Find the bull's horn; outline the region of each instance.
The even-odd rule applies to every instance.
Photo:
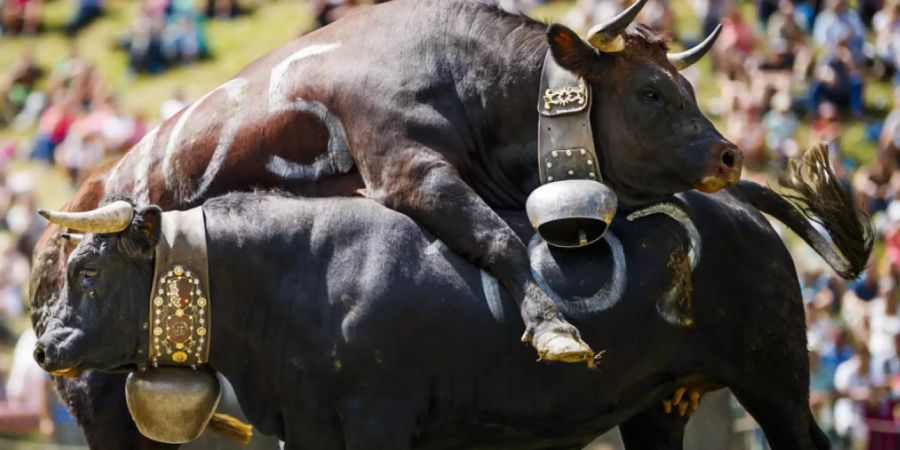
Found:
[[[625,10],[610,20],[604,23],[596,25],[589,30],[587,39],[590,44],[601,52],[609,53],[623,51],[625,43],[622,33],[634,19],[648,0],[638,0]]]
[[[714,44],[722,29],[722,25],[720,23],[711,34],[705,38],[702,42],[690,49],[679,53],[667,54],[668,60],[674,65],[677,70],[682,70],[690,66],[696,62],[706,54]]]
[[[81,231],[95,233],[117,233],[127,228],[130,224],[134,214],[132,205],[125,201],[120,200],[91,211],[81,212],[55,212],[44,210],[38,210],[39,214],[54,224]]]

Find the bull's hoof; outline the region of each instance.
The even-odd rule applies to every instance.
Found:
[[[574,335],[564,332],[552,330],[537,335],[532,341],[532,344],[537,351],[539,356],[539,361],[556,361],[570,363],[592,362],[594,357],[594,353],[590,347],[576,335]]]
[[[678,411],[679,416],[685,417],[686,414],[689,415],[697,410],[701,396],[701,390],[694,388],[689,388],[679,387],[674,393],[672,398],[663,401],[663,405],[664,411],[668,414],[673,412],[673,409]]]

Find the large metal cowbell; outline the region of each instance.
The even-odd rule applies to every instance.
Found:
[[[616,195],[602,180],[593,139],[590,117],[592,96],[589,84],[576,75],[559,66],[548,50],[543,68],[538,106],[538,161],[541,186],[531,193],[525,206],[532,225],[545,241],[557,247],[579,247],[588,245],[600,239],[613,219],[617,206]]]

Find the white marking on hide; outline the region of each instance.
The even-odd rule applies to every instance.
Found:
[[[690,241],[690,247],[688,255],[692,273],[698,263],[701,255],[702,243],[699,233],[688,214],[678,206],[667,203],[660,203],[632,213],[626,217],[629,221],[655,214],[664,214],[677,222],[685,229]],[[680,294],[675,284],[666,292],[662,301],[657,303],[657,311],[663,319],[673,325],[690,326],[693,322],[691,318],[686,318],[673,314],[664,306],[677,301]]]
[[[328,43],[311,45],[303,48],[294,53],[278,64],[272,69],[269,86],[268,98],[269,102],[269,110],[274,111],[292,109],[292,101],[287,98],[287,89],[290,87],[284,83],[288,70],[293,63],[309,57],[329,52],[339,47],[340,43]]]
[[[426,255],[437,255],[442,253],[449,248],[442,241],[435,239],[425,248],[424,253]]]
[[[701,256],[702,242],[700,235],[692,220],[683,209],[675,205],[667,203],[661,203],[640,210],[632,213],[626,217],[629,221],[655,214],[663,214],[670,217],[681,225],[685,230],[690,240],[689,259],[692,271],[696,266]]]
[[[609,246],[613,257],[613,266],[611,282],[609,286],[601,288],[594,294],[588,297],[581,297],[575,296],[569,299],[565,299],[552,289],[543,277],[539,269],[545,261],[552,262],[546,243],[536,234],[531,239],[528,250],[531,263],[531,269],[534,279],[541,288],[555,303],[563,313],[572,314],[581,314],[599,312],[610,308],[621,300],[627,280],[626,276],[627,268],[623,246],[611,231],[607,231],[603,237]]]
[[[241,123],[242,116],[238,114],[240,102],[248,85],[248,80],[241,78],[236,78],[222,85],[227,92],[228,104],[223,112],[227,117],[220,132],[218,142],[196,190],[188,199],[189,203],[203,196],[215,177],[223,162],[227,156]]]
[[[215,88],[190,105],[182,112],[169,135],[161,167],[167,191],[176,193],[180,191],[174,185],[178,179],[175,169],[172,165],[172,158],[186,146],[180,146],[181,133],[196,109],[210,97],[221,89],[225,89],[230,104],[241,92],[247,83],[247,79],[235,78]],[[236,128],[239,116],[238,114],[230,114],[226,109],[225,127],[220,134],[216,152],[222,146],[224,134],[228,132],[228,127]],[[233,138],[234,129],[229,137]],[[230,147],[230,139],[226,144]],[[227,145],[224,150],[227,154]]]
[[[481,281],[484,295],[487,301],[488,306],[493,316],[498,322],[502,322],[504,319],[504,313],[499,284],[497,280],[491,275],[483,270],[481,270]]]
[[[139,205],[150,205],[149,190],[148,186],[150,175],[151,155],[150,150],[154,146],[159,128],[157,127],[146,134],[131,152],[137,160],[134,165],[133,178],[134,179],[132,193],[133,201]]]
[[[269,109],[271,112],[288,111],[306,112],[313,115],[325,124],[329,135],[327,152],[319,156],[310,164],[291,162],[274,154],[267,164],[267,170],[285,179],[292,180],[309,180],[319,178],[323,175],[349,172],[353,167],[353,161],[350,155],[346,133],[340,120],[328,111],[324,104],[317,101],[289,97],[291,85],[287,81],[288,70],[292,64],[308,57],[329,52],[339,47],[337,43],[311,45],[296,52],[281,62],[272,69],[268,92]]]
[[[110,183],[116,180],[119,171],[124,162],[127,158],[127,152],[125,156],[120,157],[114,166],[112,170],[108,172],[104,181],[104,195],[108,194],[110,190]]]

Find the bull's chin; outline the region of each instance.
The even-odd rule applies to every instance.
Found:
[[[76,365],[71,367],[66,368],[53,370],[48,372],[50,375],[66,377],[67,378],[75,378],[79,376],[82,372],[81,368]]]
[[[714,193],[733,185],[739,182],[740,174],[729,176],[708,176],[703,178],[695,187],[696,190],[706,193]]]

